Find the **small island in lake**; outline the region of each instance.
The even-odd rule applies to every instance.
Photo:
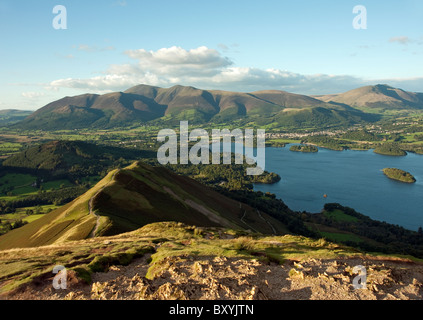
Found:
[[[290,151],[297,152],[312,153],[316,153],[318,152],[318,148],[314,146],[308,145],[295,145],[290,147]]]
[[[383,169],[383,171],[386,176],[391,179],[407,183],[414,183],[417,181],[416,180],[413,175],[412,175],[408,172],[399,169],[393,168],[387,168]]]

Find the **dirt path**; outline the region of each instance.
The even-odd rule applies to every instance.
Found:
[[[256,210],[259,217],[264,221],[270,226],[272,230],[274,235],[277,235],[277,232],[271,223],[262,216],[259,210]]]
[[[253,231],[255,232],[259,232],[256,229],[251,226],[244,220],[246,216],[247,212],[248,211],[244,210],[243,216],[242,216],[240,220],[241,220],[242,224],[243,223],[249,228]],[[239,203],[240,204],[240,208],[242,211],[242,205],[243,204]]]
[[[277,235],[277,232],[271,223],[263,217],[259,211],[260,210],[256,210],[256,212],[260,219],[266,222],[270,227],[271,228],[274,235]],[[243,215],[241,218],[241,222],[245,224],[247,227],[256,232],[258,232],[258,231],[248,224],[245,220],[245,219],[247,212],[245,209]],[[242,209],[242,204],[240,203],[239,203],[241,211]]]

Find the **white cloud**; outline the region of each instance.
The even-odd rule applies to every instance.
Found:
[[[45,93],[37,92],[23,92],[21,95],[25,98],[31,99],[35,99],[45,96]]]
[[[142,49],[125,51],[125,54],[133,60],[131,63],[110,66],[102,75],[86,79],[78,79],[72,78],[55,80],[48,85],[49,89],[71,88],[80,90],[84,92],[95,92],[100,93],[125,90],[130,87],[140,84],[144,84],[167,87],[177,84],[193,86],[206,89],[217,89],[247,92],[266,89],[274,89],[305,94],[316,94],[337,93],[347,91],[365,85],[390,82],[384,79],[373,81],[347,75],[333,75],[323,74],[307,75],[276,69],[264,69],[249,67],[241,67],[233,66],[233,62],[218,51],[203,46],[195,49],[188,50],[178,47],[163,48],[156,51],[149,51]],[[421,78],[415,79],[393,79],[392,83],[399,87],[403,84],[407,86],[406,90],[412,90],[419,91],[417,86],[423,83]]]
[[[147,51],[143,49],[135,50],[130,50],[125,52],[129,57],[137,61],[138,69],[158,74],[178,76],[187,76],[196,74],[209,76],[217,73],[222,68],[228,67],[233,64],[228,58],[224,57],[216,50],[203,46],[196,49],[187,50],[174,46],[169,48],[163,48],[156,51]]]
[[[396,43],[394,42],[404,45],[406,45],[412,42],[412,41],[409,37],[405,36],[397,36],[399,37],[394,37],[390,38],[389,42]]]
[[[84,91],[89,91],[93,90],[97,92],[106,92],[118,90],[132,86],[136,83],[138,83],[136,77],[131,77],[109,74],[111,75],[98,76],[86,79],[77,79],[73,78],[61,79],[53,81],[49,84],[48,88],[51,90],[56,90],[61,88],[65,88],[80,89]],[[144,77],[139,79],[141,82],[149,79]]]

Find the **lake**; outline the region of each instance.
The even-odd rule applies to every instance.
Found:
[[[321,211],[325,203],[336,203],[353,208],[357,211],[368,216],[373,219],[399,225],[409,229],[417,231],[418,227],[423,225],[423,156],[411,153],[404,157],[394,157],[375,154],[373,150],[365,151],[348,150],[344,151],[336,151],[320,148],[318,153],[291,152],[289,144],[286,148],[266,148],[266,170],[281,175],[281,181],[272,185],[255,185],[254,190],[273,193],[295,211],[305,211],[316,213]],[[388,179],[381,170],[388,167],[398,168],[410,172],[418,181],[414,184],[407,184]]]

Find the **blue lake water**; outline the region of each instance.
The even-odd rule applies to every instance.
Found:
[[[288,146],[284,148],[266,148],[266,170],[281,175],[282,181],[272,185],[255,185],[255,190],[274,193],[292,209],[298,211],[306,211],[316,213],[321,211],[325,203],[336,203],[353,208],[357,211],[368,216],[373,219],[399,225],[412,230],[417,230],[419,226],[423,226],[423,156],[410,153],[404,157],[394,157],[375,154],[373,150],[365,151],[336,151],[320,148],[318,153],[308,153],[290,152]],[[415,176],[417,183],[413,184],[407,184],[388,179],[381,170],[388,167],[398,168],[409,172]]]

